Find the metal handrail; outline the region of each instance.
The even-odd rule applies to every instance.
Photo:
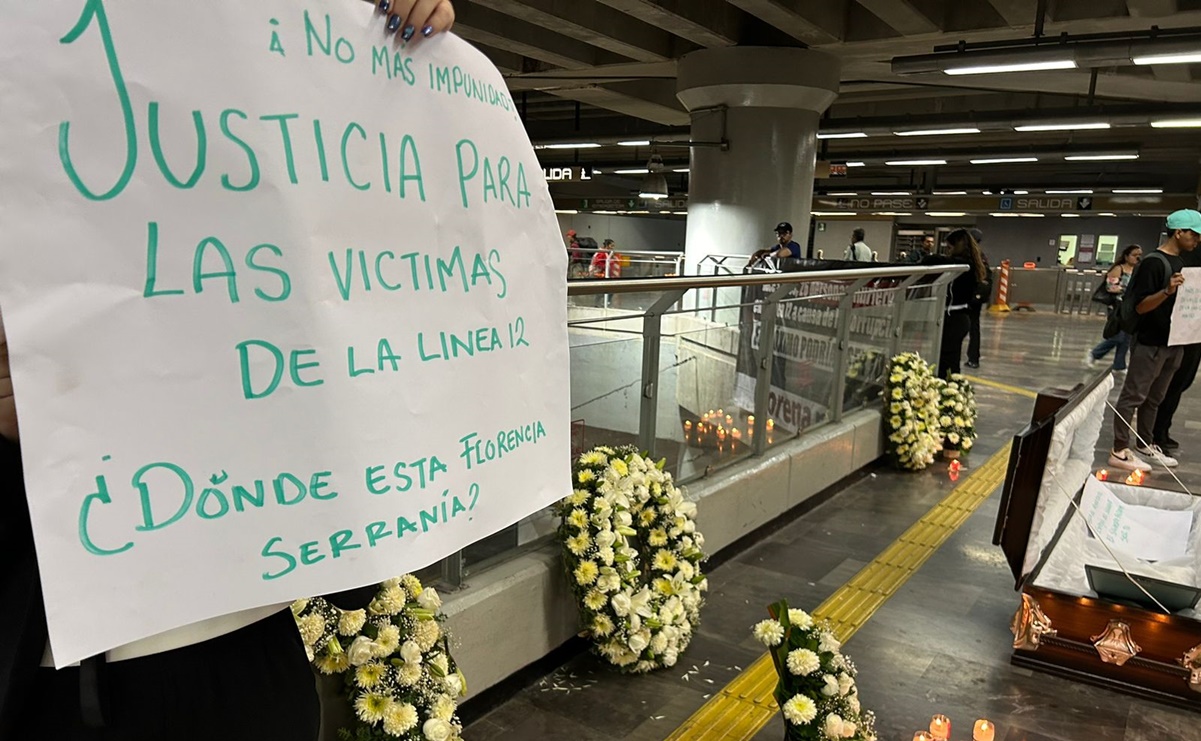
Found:
[[[662,278],[591,280],[567,280],[568,296],[631,293],[641,293],[661,291],[683,291],[700,288],[739,287],[847,280],[935,275],[966,272],[969,265],[920,266],[873,267],[766,274],[751,274],[720,276],[707,276],[703,275]]]

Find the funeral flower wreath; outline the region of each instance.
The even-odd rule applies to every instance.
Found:
[[[633,447],[598,447],[580,456],[573,468],[574,492],[555,506],[561,521],[559,532],[568,574],[579,605],[585,635],[592,639],[594,652],[625,672],[640,673],[674,665],[687,646],[699,621],[699,613],[708,584],[701,570],[704,539],[695,526],[696,504],[686,500],[661,466],[641,457]]]
[[[310,660],[321,674],[342,676],[345,695],[354,712],[355,726],[338,730],[341,741],[387,741],[394,738],[409,741],[455,741],[461,738],[462,725],[457,716],[457,701],[466,691],[465,680],[450,655],[448,638],[441,629],[440,598],[433,588],[425,587],[412,574],[383,582],[366,610],[344,611],[322,598],[299,600],[291,608]]]
[[[944,439],[944,449],[951,450],[970,451],[977,436],[975,425],[977,413],[974,391],[970,382],[961,374],[953,374],[948,381],[940,384],[940,416],[939,423]]]
[[[931,464],[941,449],[943,440],[939,422],[940,383],[930,366],[916,353],[902,353],[892,359],[887,379],[885,403],[885,417],[887,428],[886,448],[889,455],[899,467],[911,470],[921,470]]]

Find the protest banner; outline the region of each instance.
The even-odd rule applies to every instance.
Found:
[[[6,3],[0,13],[0,305],[9,340],[25,475],[56,666],[197,621],[370,583],[425,566],[544,507],[570,491],[565,256],[543,174],[503,80],[484,56],[453,35],[405,42],[385,32],[386,17],[359,0],[220,0],[182,5],[145,0]]]

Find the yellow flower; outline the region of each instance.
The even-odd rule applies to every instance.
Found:
[[[608,461],[607,456],[603,453],[595,450],[581,455],[580,464],[586,466],[594,466],[605,465]]]
[[[627,477],[629,473],[628,465],[622,460],[616,459],[610,462],[610,469],[620,477]]]
[[[895,415],[890,418],[890,424],[893,429],[897,429],[900,428],[903,422],[902,418],[898,415]]]
[[[603,614],[599,614],[594,617],[591,627],[591,632],[598,637],[605,637],[611,634],[615,627],[611,619],[607,616]]]
[[[896,414],[900,413],[903,407],[900,403],[892,403],[890,407],[891,413]]]
[[[645,526],[652,524],[656,518],[655,510],[648,508],[642,511],[639,516],[640,522]]]
[[[668,541],[668,537],[666,531],[661,528],[657,528],[649,532],[648,539],[648,544],[653,547],[660,547],[666,545]]]
[[[574,506],[578,506],[584,504],[588,499],[590,495],[588,491],[576,489],[567,499],[568,503]]]
[[[364,722],[373,724],[382,720],[392,701],[385,695],[377,693],[365,693],[357,698],[355,705],[356,714]]]
[[[419,716],[415,707],[407,702],[390,702],[384,713],[383,721],[384,731],[391,736],[401,737],[417,726],[419,721]]]
[[[569,524],[578,529],[582,529],[586,527],[588,523],[587,513],[580,509],[574,509],[568,516],[567,521]]]
[[[386,671],[386,667],[378,663],[369,663],[357,668],[355,674],[355,681],[360,688],[366,689],[370,689],[378,685],[382,679]]]
[[[654,561],[654,567],[662,571],[671,571],[675,569],[677,562],[675,555],[666,550],[660,550],[655,554]]]
[[[589,609],[595,611],[604,607],[608,600],[606,595],[596,590],[590,590],[584,599],[584,604]]]
[[[596,580],[599,570],[596,564],[591,561],[582,561],[574,572],[577,583],[581,585],[590,585]]]
[[[586,484],[595,480],[595,474],[590,470],[585,469],[579,472],[577,478],[580,484]]]
[[[587,533],[581,533],[578,535],[566,540],[566,545],[571,552],[578,556],[583,556],[591,545],[591,539]]]
[[[666,596],[671,596],[674,592],[674,587],[671,580],[663,577],[653,580],[653,588],[658,592]]]
[[[894,400],[899,400],[903,398],[904,394],[903,390],[900,388],[894,388],[891,395]]]

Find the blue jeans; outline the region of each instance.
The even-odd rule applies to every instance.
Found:
[[[1130,336],[1122,331],[1113,337],[1103,340],[1090,351],[1091,357],[1095,360],[1100,360],[1111,350],[1116,350],[1113,365],[1113,370],[1125,370],[1127,355],[1130,345]]]

